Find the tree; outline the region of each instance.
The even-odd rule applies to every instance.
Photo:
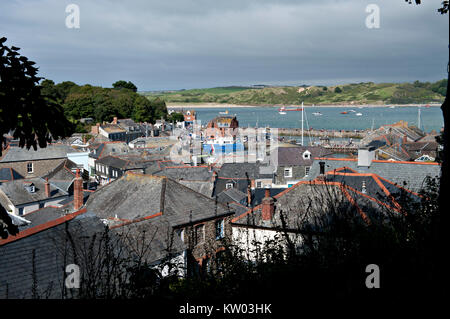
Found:
[[[184,115],[182,113],[178,112],[172,112],[168,117],[168,121],[171,122],[180,122],[184,121]]]
[[[136,100],[134,107],[134,110],[132,115],[132,119],[137,122],[147,122],[154,123],[155,118],[154,113],[154,109],[152,106],[151,102],[147,99],[145,97],[139,96]]]
[[[133,92],[137,92],[137,88],[132,82],[128,81],[128,82],[122,80],[116,81],[118,82],[113,83],[113,88],[116,89],[129,89],[133,91]]]
[[[342,89],[338,87],[336,87],[334,91],[336,93],[341,93],[342,91]]]
[[[450,124],[450,118],[449,95],[450,88],[449,86],[450,80],[449,65],[448,63],[447,68],[448,74],[446,96],[441,108],[443,114],[444,124],[444,128],[441,141],[443,142],[443,151],[439,154],[441,157],[441,176],[440,180],[438,201],[439,213],[436,217],[436,221],[432,224],[436,226],[433,230],[435,243],[432,247],[433,251],[433,257],[439,259],[441,256],[444,248],[443,241],[443,225],[446,224],[442,219],[447,215],[450,210],[450,206],[447,197],[450,192],[450,186],[449,182],[450,174],[449,170],[450,148],[449,134]],[[442,14],[447,14],[449,10],[449,1],[443,1],[440,8],[437,11]],[[417,5],[422,2],[419,0],[414,0]],[[437,264],[442,267],[442,262]],[[449,24],[450,22],[450,14],[449,17]]]
[[[37,77],[38,69],[32,65],[36,64],[18,53],[19,48],[13,46],[10,48],[3,44],[8,40],[4,36],[0,41],[0,146],[4,143],[4,134],[12,133],[13,137],[19,140],[19,145],[28,149],[32,147],[36,150],[38,145],[41,147],[46,147],[47,143],[54,139],[62,138],[70,134],[72,128],[70,122],[65,118],[62,107],[56,103],[45,98],[41,92],[42,87],[38,84],[41,78]]]
[[[43,87],[38,84],[41,78],[37,77],[38,68],[34,67],[35,63],[17,52],[21,49],[13,46],[10,48],[4,44],[7,39],[3,36],[0,41],[0,157],[2,153],[2,148],[5,141],[4,134],[12,134],[13,138],[19,139],[19,146],[28,148],[33,147],[36,151],[38,144],[42,149],[53,139],[57,139],[70,135],[73,128],[71,124],[64,115],[63,108],[53,100],[45,97],[41,91],[52,84],[46,81]],[[10,234],[16,235],[18,229],[13,224],[5,209],[0,205],[0,237],[5,238]]]

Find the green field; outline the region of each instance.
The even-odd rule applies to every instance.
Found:
[[[220,103],[246,105],[300,104],[302,102],[309,104],[341,104],[345,103],[366,104],[385,104],[442,103],[445,97],[446,92],[447,80],[443,80],[432,83],[416,81],[412,83],[375,83],[371,82],[346,84],[335,86],[303,86],[305,91],[298,93],[299,87],[290,86],[257,88],[235,86],[158,92],[139,92],[145,96],[152,99],[158,97],[167,102],[178,103]]]

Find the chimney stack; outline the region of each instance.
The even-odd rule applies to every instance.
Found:
[[[362,147],[358,149],[358,156],[357,165],[360,166],[366,167],[370,167],[372,162],[375,158],[375,147]]]
[[[270,221],[272,219],[274,212],[274,201],[272,197],[270,197],[270,190],[271,189],[267,188],[265,190],[265,196],[262,200],[262,219],[266,221]]]
[[[362,190],[361,191],[363,194],[367,193],[366,186],[366,184],[364,180],[362,182]]]
[[[50,197],[51,195],[50,189],[50,185],[48,181],[48,178],[46,178],[45,181],[45,193],[46,197]]]
[[[94,134],[99,134],[99,131],[100,123],[96,123],[96,125],[91,127],[91,133]]]
[[[252,196],[251,192],[251,188],[249,184],[247,187],[247,201],[249,208],[251,205],[251,194]]]
[[[77,167],[76,174],[76,176],[74,182],[74,210],[76,211],[80,209],[83,205],[83,187],[82,189],[83,184],[83,180],[80,175],[80,171]]]
[[[319,174],[316,179],[319,181],[324,181],[325,179],[325,162],[321,161],[320,163],[319,161],[319,168],[320,166],[319,170],[320,168]]]
[[[407,137],[405,134],[403,137],[402,144],[408,143],[407,142]]]
[[[211,183],[212,181],[214,183],[217,179],[217,172],[215,171],[213,171],[211,179]]]

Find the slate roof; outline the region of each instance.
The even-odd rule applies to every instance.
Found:
[[[54,226],[48,226],[40,231],[35,228],[26,229],[32,234],[19,238],[11,237],[9,241],[0,240],[0,282],[0,298],[10,298],[14,299],[33,298],[33,281],[35,284],[37,297],[44,298],[62,298],[62,290],[64,286],[66,264],[75,263],[72,254],[63,255],[64,240],[66,231],[70,233],[75,243],[81,242],[80,234],[86,239],[104,230],[104,225],[94,214],[86,213],[71,217],[65,216],[69,220],[64,223],[62,219]],[[35,281],[33,279],[33,267],[34,271]]]
[[[48,178],[49,182],[62,189],[68,193],[75,177],[75,173],[71,170],[77,168],[77,164],[67,159],[60,164],[54,169],[42,177],[43,179]]]
[[[217,200],[222,203],[228,203],[235,202],[244,205],[248,204],[247,203],[247,193],[245,193],[239,190],[234,188],[230,188],[223,191],[217,195]]]
[[[242,193],[246,193],[249,182],[245,179],[239,178],[234,179],[232,178],[218,178],[216,181],[214,190],[213,197],[219,194],[227,189],[226,186],[227,183],[233,183],[233,188],[234,188],[242,192]]]
[[[440,176],[440,166],[436,163],[404,162],[374,160],[370,167],[357,167],[357,159],[335,159],[327,158],[325,159],[315,160],[310,170],[309,176],[306,178],[309,180],[314,180],[320,173],[319,162],[321,161],[325,162],[325,172],[344,167],[348,167],[359,173],[372,173],[403,186],[404,181],[406,183],[405,187],[412,191],[417,192],[422,188],[424,181],[427,176],[434,178]]]
[[[261,216],[261,204],[249,209],[243,214],[232,219],[232,223],[239,225],[252,226],[277,229],[282,227],[281,212],[285,219],[287,229],[295,231],[303,229],[304,225],[314,224],[317,219],[327,215],[334,207],[339,205],[346,210],[352,209],[357,217],[358,214],[344,195],[340,187],[336,185],[320,184],[311,184],[308,182],[300,182],[295,185],[274,196],[274,202],[275,212],[272,220],[268,221],[263,220]]]
[[[45,180],[41,178],[28,178],[30,179],[25,179],[10,181],[12,182],[3,183],[0,185],[0,189],[9,200],[16,206],[24,204],[36,202],[48,199],[49,198],[56,198],[66,196],[69,194],[67,192],[61,189],[50,183],[50,197],[47,197],[45,193]],[[35,186],[35,192],[33,193],[28,192],[24,187],[31,184],[32,182]],[[2,200],[2,196],[0,196],[0,200]]]
[[[190,166],[166,167],[161,170],[153,173],[152,175],[161,176],[165,176],[172,179],[176,180],[197,181],[210,181],[212,177],[213,173],[216,169],[209,170],[208,166],[192,166],[188,165]]]
[[[126,154],[129,152],[129,148],[127,144],[124,142],[119,141],[117,142],[106,142],[97,144],[93,144],[88,147],[92,150],[89,156],[96,159],[103,157],[103,156],[112,155]]]
[[[246,172],[248,175],[249,179],[271,179],[273,176],[273,174],[268,172],[271,168],[268,168],[267,165],[259,163],[260,162],[254,163],[249,163],[224,163],[221,167],[218,173],[218,177],[225,178],[246,178]]]
[[[153,264],[157,263],[166,258],[183,252],[187,247],[178,235],[174,234],[173,228],[168,220],[163,216],[156,216],[156,217],[133,223],[123,223],[111,228],[112,232],[120,236],[121,240],[132,254],[143,257],[148,263]],[[146,243],[145,248],[143,251],[143,243]]]
[[[302,146],[298,147],[280,147],[277,149],[278,155],[278,166],[311,166],[313,161],[314,157],[323,157],[331,155],[333,153],[321,146]],[[311,155],[309,159],[304,159],[303,155],[305,151],[310,151]]]
[[[265,189],[263,188],[257,188],[252,190],[252,202],[250,206],[254,206],[253,207],[258,205],[261,204],[262,200],[265,196]],[[273,197],[286,190],[286,188],[271,188],[270,190],[269,188],[270,193],[270,197],[271,195]]]
[[[397,185],[387,180],[382,178],[375,174],[366,174],[344,173],[344,174],[336,172],[328,174],[325,177],[326,181],[331,182],[339,182],[349,187],[357,192],[361,192],[369,196],[394,209],[398,209],[401,207],[397,200],[403,195],[403,200],[406,200],[410,202],[420,202],[420,197],[415,194],[408,191],[401,187],[401,185]]]
[[[14,146],[9,147],[6,153],[0,161],[1,162],[14,162],[27,161],[38,160],[51,159],[66,158],[68,153],[77,152],[77,150],[68,145],[62,144],[50,144],[44,148],[37,147],[36,151],[32,148],[28,149]]]
[[[208,197],[212,197],[213,195],[215,183],[211,181],[196,181],[182,180],[178,180],[179,183],[191,189]]]
[[[6,168],[0,168],[0,183],[14,180],[21,179],[24,177],[19,174],[19,173],[12,168],[4,167]]]
[[[162,212],[163,216],[169,221],[172,226],[178,226],[212,218],[216,216],[223,216],[231,214],[226,207],[220,204],[215,205],[215,201],[180,184],[168,178],[156,176],[132,173],[129,172],[120,178],[106,185],[92,194],[86,204],[89,210],[94,212],[101,218],[117,217],[126,220],[133,220],[156,214]]]

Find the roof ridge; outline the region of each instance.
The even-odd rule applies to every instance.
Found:
[[[59,225],[65,222],[73,219],[79,215],[86,213],[87,209],[85,208],[72,213],[50,221],[24,230],[20,232],[15,236],[9,235],[7,239],[0,239],[0,246],[19,240],[38,233],[48,229]]]

